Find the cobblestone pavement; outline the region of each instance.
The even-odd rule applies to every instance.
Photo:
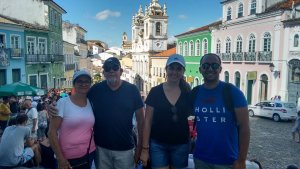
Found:
[[[294,122],[288,121],[279,122],[275,122],[270,119],[263,118],[257,117],[250,117],[250,122],[251,134],[250,145],[248,154],[248,158],[250,159],[254,158],[261,162],[263,169],[285,169],[288,165],[293,164],[300,168],[300,143],[295,143],[297,142],[292,141],[291,131],[293,126],[294,126]]]

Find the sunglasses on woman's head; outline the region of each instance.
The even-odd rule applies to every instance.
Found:
[[[172,114],[173,112],[172,119],[174,122],[177,122],[178,118],[177,111],[177,107],[176,106],[172,106],[171,109]]]
[[[209,68],[212,68],[212,70],[216,70],[220,68],[220,64],[216,63],[203,63],[201,66],[201,68],[205,70],[209,70]]]
[[[115,71],[119,70],[119,66],[117,65],[112,65],[108,66],[105,66],[104,69],[105,72],[110,72],[111,70]]]

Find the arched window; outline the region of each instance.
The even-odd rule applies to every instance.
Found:
[[[240,81],[241,81],[240,77],[240,73],[239,72],[235,72],[235,86],[239,88],[240,88]]]
[[[297,33],[294,37],[294,47],[299,47],[299,35]]]
[[[243,5],[241,2],[238,7],[238,18],[243,17]]]
[[[249,50],[247,51],[251,52],[255,52],[255,47],[256,39],[254,35],[252,33],[249,38]]]
[[[200,40],[196,40],[196,56],[200,56]]]
[[[179,43],[178,53],[181,55],[182,55],[182,42]]]
[[[161,35],[162,30],[162,26],[160,22],[157,22],[156,25],[156,35]]]
[[[146,23],[146,36],[148,36],[148,23]]]
[[[231,42],[230,38],[227,38],[226,41],[226,46],[225,53],[231,53]]]
[[[237,41],[236,47],[236,51],[237,53],[241,53],[242,51],[242,37],[240,36],[238,36]]]
[[[199,84],[199,80],[200,79],[196,78],[194,80],[194,86],[198,86]]]
[[[264,47],[263,45],[263,51],[271,51],[271,34],[268,32],[264,34],[263,43]]]
[[[207,39],[204,39],[202,44],[203,46],[203,55],[207,54],[208,52],[208,43]]]
[[[231,6],[230,8],[229,6],[227,9],[227,21],[231,20],[232,10]]]
[[[224,81],[227,83],[229,83],[229,73],[230,72],[226,71],[224,73]]]
[[[259,97],[260,101],[267,100],[268,98],[268,94],[267,96],[268,92],[268,78],[266,74],[262,74],[264,75],[261,75],[260,80],[260,90]]]
[[[184,56],[187,56],[188,54],[188,43],[186,42],[184,42]]]
[[[194,54],[194,45],[193,41],[190,41],[190,46],[189,44],[190,50],[190,56],[193,56]]]
[[[216,45],[216,53],[219,54],[221,53],[221,42],[218,38]]]
[[[250,15],[257,13],[256,12],[256,0],[251,0],[250,9]]]

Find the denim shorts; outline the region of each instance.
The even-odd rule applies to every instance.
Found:
[[[161,143],[151,139],[150,144],[150,154],[151,166],[154,168],[158,168],[162,167],[171,166],[175,168],[183,168],[188,166],[188,162],[189,144],[187,143],[185,144],[173,145]]]

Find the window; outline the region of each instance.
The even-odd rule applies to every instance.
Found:
[[[20,69],[12,69],[12,79],[13,83],[16,82],[22,81],[21,80],[21,73]]]
[[[27,54],[35,54],[35,45],[36,41],[35,43],[35,37],[27,37]]]
[[[240,88],[240,74],[241,73],[237,72],[235,74],[235,86],[238,88]]]
[[[216,53],[219,54],[221,53],[221,42],[218,38],[216,46]]]
[[[11,38],[11,48],[18,49],[20,48],[20,36],[12,35]]]
[[[294,47],[299,47],[299,35],[297,33],[294,37]]]
[[[46,54],[46,45],[47,47],[46,43],[46,39],[44,38],[39,38],[38,41],[39,54]]]
[[[194,54],[194,45],[193,41],[190,41],[190,56],[193,56]]]
[[[161,29],[161,24],[162,23],[158,22],[156,24],[156,35],[161,35],[162,30]]]
[[[3,85],[7,84],[6,83],[6,69],[0,69],[0,86]]]
[[[231,53],[231,42],[230,38],[227,38],[226,41],[226,48],[225,53]]]
[[[145,28],[146,26],[146,36],[148,36],[148,24],[147,22]]]
[[[188,54],[188,46],[187,42],[184,42],[184,56],[187,56]]]
[[[5,35],[4,34],[0,34],[0,48],[4,48],[5,46]]]
[[[262,100],[267,100],[268,98],[268,78],[266,74],[262,74],[264,75],[261,75],[260,80],[260,86],[259,99]]]
[[[256,40],[254,35],[252,34],[251,33],[249,40],[249,50],[247,51],[251,52],[255,52],[255,42]]]
[[[207,39],[204,39],[202,45],[203,43],[203,55],[207,54],[208,52],[208,43]]]
[[[196,56],[200,56],[200,40],[196,40]]]
[[[180,52],[177,52],[181,55],[183,55],[182,48],[182,43],[180,41],[179,46],[179,50],[178,51]]]
[[[228,7],[227,10],[227,21],[231,20],[231,17],[232,11],[231,7]]]
[[[242,51],[242,37],[240,36],[238,36],[237,41],[236,51],[237,53],[241,53]]]
[[[263,45],[263,51],[271,51],[271,37],[270,32],[269,34],[268,32],[264,34],[263,43],[264,47]]]
[[[230,72],[226,71],[224,73],[224,81],[227,83],[229,83],[229,73]]]
[[[251,0],[250,11],[250,15],[257,13],[256,12],[256,0]]]
[[[238,7],[238,18],[239,18],[243,17],[243,5],[241,2]]]
[[[37,87],[37,76],[35,75],[30,75],[29,78],[29,84],[32,86]]]

